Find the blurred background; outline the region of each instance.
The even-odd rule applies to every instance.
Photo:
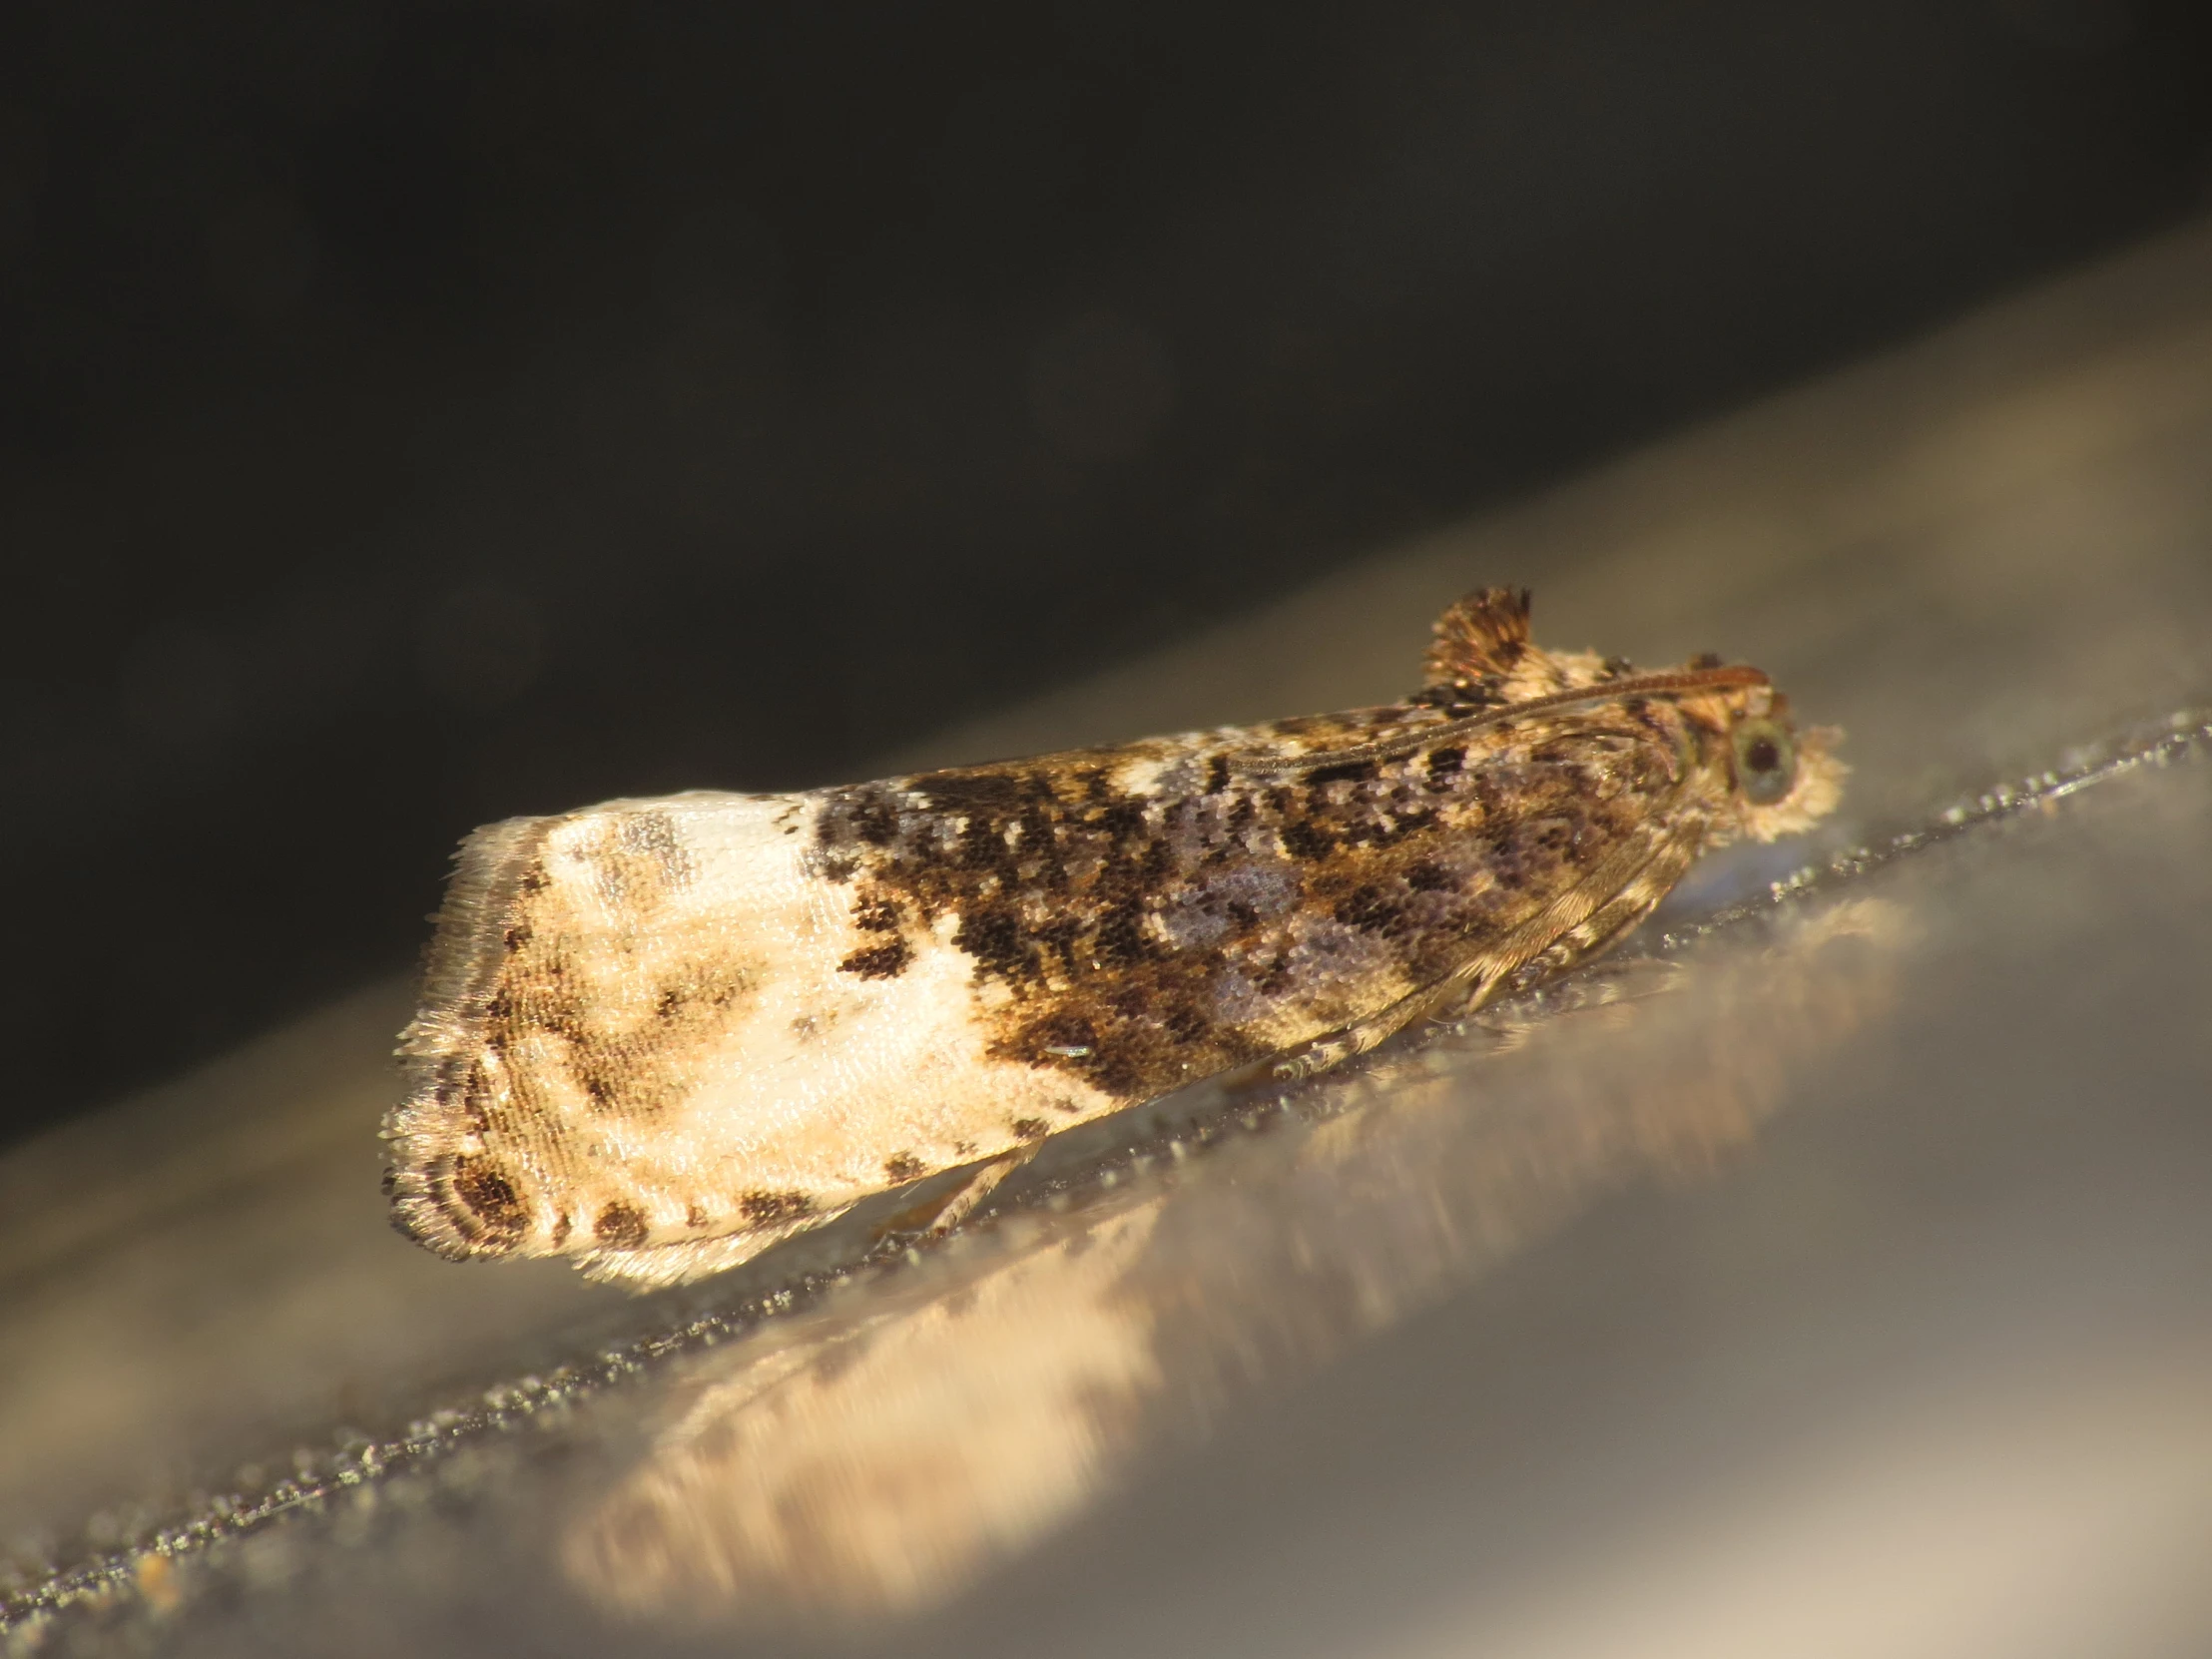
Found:
[[[1093,0],[1024,5],[120,2],[0,11],[0,534],[9,580],[0,759],[11,903],[0,1022],[13,1067],[0,1133],[14,1139],[408,964],[456,837],[487,819],[687,786],[790,787],[832,781],[934,730],[1253,608],[1377,544],[1444,523],[2201,212],[2212,195],[2212,12],[2181,0],[1893,0],[1203,6]],[[1545,581],[1538,558],[1474,580]]]

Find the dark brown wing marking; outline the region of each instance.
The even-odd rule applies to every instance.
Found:
[[[1574,700],[1524,713],[1485,736],[1480,761],[1461,742],[1430,749],[1414,731],[1356,752],[1334,747],[1378,728],[1370,712],[1257,729],[1246,737],[1265,754],[1291,741],[1326,746],[1305,765],[1265,779],[1245,777],[1209,794],[1219,749],[1171,742],[931,774],[826,792],[814,851],[822,875],[852,886],[854,911],[887,904],[927,925],[951,916],[951,942],[972,959],[974,983],[1012,993],[989,1018],[993,1055],[1070,1072],[1120,1100],[1137,1101],[1370,1017],[1509,936],[1606,860],[1677,785],[1679,715],[1661,703],[1594,719]],[[1116,782],[1133,765],[1145,780],[1134,792]]]

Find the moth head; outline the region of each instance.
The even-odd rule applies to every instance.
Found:
[[[1835,809],[1848,768],[1832,754],[1843,734],[1835,728],[1812,728],[1800,733],[1791,721],[1786,697],[1760,689],[1734,708],[1728,734],[1728,763],[1740,831],[1762,842],[1802,831]]]

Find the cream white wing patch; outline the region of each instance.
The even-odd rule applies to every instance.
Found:
[[[813,798],[700,793],[489,827],[465,846],[433,950],[425,1009],[404,1038],[416,1086],[394,1121],[394,1197],[403,1228],[446,1255],[602,1254],[610,1267],[664,1279],[673,1261],[713,1272],[890,1185],[998,1153],[1116,1103],[1072,1077],[984,1056],[970,960],[926,928],[891,926],[812,870]]]

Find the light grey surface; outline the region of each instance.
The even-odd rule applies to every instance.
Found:
[[[849,1228],[699,1290],[635,1302],[548,1265],[457,1268],[408,1247],[383,1226],[373,1137],[404,992],[375,991],[184,1083],[19,1150],[0,1166],[0,1534],[19,1540],[13,1587],[104,1557],[118,1586],[15,1635],[217,1652],[988,1651],[2185,1654],[2212,1648],[2212,768],[2150,768],[1791,902],[1656,967],[1599,975],[1581,1007],[1402,1054],[1196,1142],[1184,1106],[1120,1133],[1184,1137],[1139,1167],[1086,1165],[1114,1136],[1057,1155],[1067,1195],[751,1326],[758,1298],[860,1247]],[[1843,724],[1857,776],[1823,843],[1718,859],[1672,907],[1692,915],[1833,846],[1922,822],[1981,785],[2076,763],[2081,745],[2212,694],[2212,234],[2199,230],[1283,602],[1246,623],[932,746],[939,760],[1366,701],[1406,688],[1429,615],[1457,590],[1541,564],[1537,636],[1666,662],[1711,647],[1768,667],[1808,719]],[[207,1529],[135,1557],[128,1546],[197,1515]],[[285,1502],[293,1455],[327,1499]],[[400,1466],[359,1479],[364,1442]]]

